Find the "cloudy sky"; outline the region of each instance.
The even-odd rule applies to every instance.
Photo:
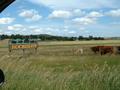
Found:
[[[26,35],[31,34],[46,34],[64,36],[87,36],[91,35],[96,36],[112,37],[116,36],[120,36],[120,4],[119,0],[16,0],[16,1],[1,13],[0,14],[0,34],[22,34]]]

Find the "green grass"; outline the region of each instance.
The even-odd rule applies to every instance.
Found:
[[[92,44],[96,45],[95,44],[93,40],[90,45],[88,42],[84,41],[82,42],[86,42],[86,43],[82,44],[79,42],[75,42],[78,44],[76,44],[72,42],[46,42],[41,44],[39,48],[37,53],[33,53],[35,52],[33,50],[29,50],[25,52],[25,54],[22,53],[22,51],[14,51],[10,54],[8,53],[8,49],[6,48],[0,48],[0,68],[3,69],[6,77],[6,82],[1,88],[0,86],[0,90],[120,90],[120,55],[109,55],[102,56],[93,54],[90,49],[91,45]],[[80,56],[80,53],[76,54],[73,53],[73,49],[77,49],[79,48],[83,48],[84,50],[84,54]],[[109,40],[107,41],[105,45],[111,45]],[[0,46],[4,46],[6,44],[4,44]],[[113,42],[117,43],[116,41]]]

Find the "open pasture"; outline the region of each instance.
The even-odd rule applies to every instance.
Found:
[[[107,54],[103,56],[101,56],[98,54],[95,55],[90,49],[91,46],[100,45],[109,45],[118,46],[120,45],[120,41],[118,40],[97,41],[83,41],[63,42],[64,41],[58,42],[39,42],[39,47],[37,53],[34,52],[34,50],[28,50],[23,53],[23,52],[19,50],[13,51],[9,54],[7,46],[7,40],[5,41],[1,41],[0,44],[0,67],[4,72],[6,76],[6,83],[1,87],[0,88],[2,90],[120,90],[120,55],[111,55]],[[82,55],[79,53],[74,53],[75,49],[76,50],[80,48],[84,48],[84,52]]]

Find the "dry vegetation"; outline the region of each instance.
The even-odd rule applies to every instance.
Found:
[[[120,55],[104,55],[106,56],[95,55],[90,51],[89,47],[93,46],[91,45],[96,45],[96,43],[101,45],[120,45],[120,41],[97,41],[99,42],[93,41],[71,42],[41,42],[37,53],[36,54],[33,50],[29,50],[25,52],[25,54],[22,53],[22,51],[14,51],[10,54],[9,55],[6,41],[2,42],[0,42],[0,68],[4,70],[6,77],[6,82],[4,86],[0,87],[1,90],[120,90]],[[80,56],[80,53],[76,54],[74,54],[72,50],[74,49],[78,49],[79,48],[83,48],[84,50],[84,54]]]

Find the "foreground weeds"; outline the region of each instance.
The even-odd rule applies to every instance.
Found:
[[[31,63],[25,63],[21,68],[13,69],[16,71],[13,71],[8,68],[7,68],[5,72],[7,81],[6,82],[1,88],[3,90],[120,90],[120,66],[114,66],[110,67],[105,63],[104,65],[100,66],[96,64],[94,66],[90,66],[86,64],[82,66],[81,65],[81,70],[77,70],[75,71],[70,68],[70,66],[66,66],[68,67],[64,69],[64,68],[60,71],[59,72],[59,68],[53,67],[55,68],[48,68],[41,66],[39,68],[35,67],[30,68]]]
[[[0,90],[120,90],[120,55],[107,55],[101,56],[97,54],[97,55],[91,52],[88,45],[84,45],[83,41],[83,46],[79,45],[69,45],[68,41],[64,46],[61,42],[61,45],[54,45],[47,43],[49,45],[44,45],[39,47],[37,54],[32,50],[32,51],[26,51],[24,55],[21,51],[15,51],[10,54],[9,55],[8,50],[9,49],[5,48],[0,49],[0,68],[4,71],[6,79],[6,83],[1,87],[0,86]],[[80,53],[76,54],[74,54],[73,49],[77,49],[75,48],[80,49],[78,48],[83,48],[84,50],[84,54],[80,56]]]

